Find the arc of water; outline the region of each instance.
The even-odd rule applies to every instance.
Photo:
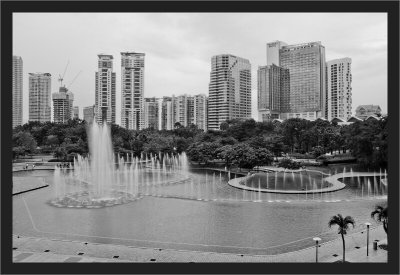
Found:
[[[312,187],[313,191],[312,193],[313,195],[313,201],[315,198],[315,194],[314,190],[316,189],[315,185],[315,181],[314,179],[312,183],[313,189]]]
[[[361,183],[361,196],[363,200],[363,193],[364,185],[365,184]]]
[[[307,185],[306,183],[305,188],[306,189],[305,192],[306,190],[305,194],[306,202],[307,200]]]

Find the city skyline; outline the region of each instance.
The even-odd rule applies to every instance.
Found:
[[[27,76],[29,72],[49,72],[54,76],[52,80],[52,93],[58,90],[57,76],[63,72],[68,61],[70,62],[65,78],[65,84],[70,83],[78,72],[83,70],[70,89],[75,94],[75,104],[82,107],[93,105],[95,96],[94,73],[97,68],[97,54],[101,53],[114,55],[114,71],[116,75],[116,123],[121,124],[121,66],[119,58],[121,51],[131,51],[146,53],[145,86],[144,97],[159,97],[184,94],[193,95],[203,93],[208,95],[209,76],[211,71],[211,56],[226,53],[248,58],[252,66],[252,117],[257,119],[257,67],[266,65],[266,44],[272,41],[279,40],[292,44],[314,41],[321,41],[326,49],[326,61],[347,56],[352,58],[353,90],[353,112],[358,105],[373,104],[380,105],[383,113],[387,113],[387,33],[387,18],[385,14],[290,14],[292,21],[297,24],[285,22],[288,14],[193,14],[189,15],[168,13],[164,14],[71,14],[18,14],[14,15],[14,54],[22,57],[24,61],[24,103],[23,122],[26,122],[28,113]],[[34,27],[46,23],[52,28],[42,32]],[[247,32],[249,27],[257,25],[262,31]],[[110,38],[104,41],[102,34],[111,29]],[[283,23],[279,26],[269,24],[279,19]],[[315,26],[314,21],[319,19],[319,25]],[[23,41],[30,41],[27,46]],[[77,41],[83,41],[81,46]]]

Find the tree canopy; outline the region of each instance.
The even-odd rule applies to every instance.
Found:
[[[343,126],[320,119],[310,121],[298,118],[287,119],[281,123],[263,122],[257,122],[253,119],[243,120],[239,119],[227,120],[221,124],[220,130],[210,130],[205,132],[192,124],[186,127],[176,122],[173,130],[157,130],[150,128],[139,131],[126,129],[116,125],[111,125],[111,135],[115,153],[131,153],[138,157],[143,153],[176,153],[187,152],[189,160],[207,164],[211,163],[216,159],[224,161],[227,166],[236,165],[243,168],[270,162],[272,156],[279,157],[283,154],[299,154],[316,157],[329,152],[349,150],[359,163],[367,167],[387,167],[388,148],[387,144],[388,140],[387,117],[383,117],[379,120],[358,121],[352,124]],[[64,123],[45,122],[47,123],[29,122],[13,129],[13,149],[14,157],[25,154],[34,153],[39,146],[41,152],[53,153],[60,157],[62,152],[68,155],[79,154],[87,154],[89,150],[87,132],[88,126],[84,120],[74,119]]]

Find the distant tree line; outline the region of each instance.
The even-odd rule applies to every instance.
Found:
[[[287,154],[301,158],[315,158],[326,153],[335,151],[348,152],[357,159],[360,164],[367,167],[387,167],[388,148],[387,144],[388,132],[387,125],[388,117],[384,117],[379,120],[360,121],[347,125],[340,125],[323,120],[310,121],[298,118],[289,119],[282,122],[257,122],[252,119],[246,120],[229,120],[221,124],[220,131],[210,130],[205,132],[193,124],[185,128],[177,122],[173,130],[157,130],[150,128],[138,131],[134,130],[128,130],[117,125],[111,125],[111,134],[114,151],[123,155],[127,153],[138,156],[151,153],[155,154],[159,152],[173,154],[185,151],[191,161],[205,165],[210,165],[216,160],[223,161],[227,167],[236,166],[242,168],[251,168],[258,165],[270,164],[274,158]],[[87,124],[84,120],[75,119],[63,124],[50,122],[43,123],[35,122],[30,122],[17,127],[13,131],[13,154],[15,158],[25,154],[44,153],[52,153],[57,160],[69,160],[77,154],[86,155],[89,151],[87,135]]]

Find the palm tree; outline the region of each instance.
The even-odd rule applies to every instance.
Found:
[[[354,219],[350,216],[346,216],[344,219],[341,214],[337,214],[337,215],[331,217],[331,218],[328,223],[329,228],[331,228],[332,225],[338,225],[338,234],[341,234],[342,239],[343,243],[343,262],[345,262],[345,242],[344,235],[347,234],[347,230],[349,229],[349,225],[350,223],[353,227],[354,229],[355,223]]]
[[[371,213],[371,218],[374,218],[376,221],[381,222],[382,222],[384,230],[386,230],[385,231],[387,235],[388,227],[388,207],[383,207],[378,205],[374,208],[376,209],[372,212]]]

